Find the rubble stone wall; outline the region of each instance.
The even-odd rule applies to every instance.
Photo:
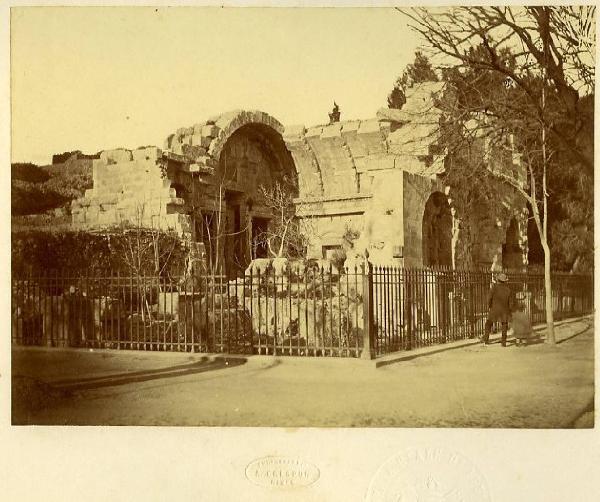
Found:
[[[298,215],[310,219],[314,232],[309,250],[309,257],[322,257],[321,247],[343,242],[343,237],[349,227],[361,228],[361,235],[353,247],[354,252],[363,253],[367,251],[372,262],[380,264],[402,264],[405,255],[410,263],[420,264],[420,229],[423,205],[436,184],[437,175],[443,172],[443,155],[439,155],[438,135],[441,114],[432,104],[433,98],[443,91],[443,83],[429,83],[414,88],[408,93],[406,105],[400,110],[381,109],[373,119],[344,121],[317,127],[292,126],[285,129],[284,140],[294,160],[299,180]],[[421,179],[419,187],[404,180]],[[417,187],[422,194],[411,192]]]
[[[261,204],[259,186],[297,177],[296,214],[302,219],[309,240],[308,257],[321,258],[329,247],[348,247],[347,233],[361,234],[350,246],[354,254],[368,252],[371,262],[387,265],[423,266],[423,217],[427,201],[433,192],[447,193],[443,180],[445,153],[438,142],[442,112],[435,106],[444,91],[444,83],[422,83],[407,92],[407,102],[401,110],[380,109],[374,119],[352,120],[307,128],[303,125],[284,128],[276,119],[261,111],[233,111],[178,130],[166,138],[163,150],[153,147],[132,151],[120,149],[102,152],[99,159],[93,161],[94,187],[73,205],[73,224],[82,228],[92,229],[140,219],[140,205],[143,209],[141,222],[161,228],[170,228],[199,241],[194,220],[204,211],[220,210],[234,216],[248,233],[252,216],[269,218],[270,214]],[[502,247],[512,217],[517,219],[525,264],[526,258],[526,221],[522,205],[511,189],[498,185],[498,205],[477,223],[477,242],[469,248],[474,263],[495,267],[501,264]],[[460,231],[457,222],[464,216],[454,207],[449,193],[448,202],[452,210],[453,254],[459,266]],[[519,159],[514,157],[499,160],[518,168]]]
[[[126,224],[144,226],[166,230],[173,230],[181,234],[190,232],[189,222],[185,216],[185,200],[177,195],[176,189],[171,187],[172,180],[163,176],[161,168],[162,151],[154,147],[131,151],[122,149],[103,151],[100,159],[93,160],[93,188],[86,191],[85,196],[73,202],[71,207],[73,225],[81,229],[94,230]]]

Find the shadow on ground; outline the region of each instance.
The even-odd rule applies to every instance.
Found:
[[[59,389],[72,391],[83,390],[137,383],[152,380],[176,377],[200,373],[239,366],[244,364],[248,361],[243,358],[229,358],[222,357],[210,360],[209,358],[203,358],[199,361],[193,363],[155,369],[118,373],[95,377],[57,380],[51,383],[52,387]]]
[[[580,414],[577,418],[567,425],[566,428],[585,429],[590,428],[594,428],[595,424],[595,407],[594,398],[592,398],[584,410]]]
[[[93,377],[56,380],[48,382],[22,375],[12,375],[12,425],[28,424],[32,414],[43,409],[56,406],[57,402],[73,397],[73,393],[77,392],[105,387],[110,387],[161,379],[173,378],[240,366],[248,361],[243,358],[231,358],[219,357],[212,360],[207,357],[193,363],[139,371],[123,372]]]

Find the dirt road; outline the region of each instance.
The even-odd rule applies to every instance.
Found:
[[[561,343],[553,347],[542,344],[527,347],[473,346],[414,358],[377,369],[360,361],[332,360],[274,360],[264,357],[242,359],[208,358],[183,354],[33,350],[13,350],[13,424],[286,426],[349,427],[503,427],[528,428],[593,427],[594,361],[593,332],[591,320],[570,324],[574,337],[563,328]]]

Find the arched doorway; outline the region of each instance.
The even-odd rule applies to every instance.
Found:
[[[424,266],[452,266],[452,214],[446,196],[440,192],[435,192],[430,195],[425,206],[422,223],[422,253]]]
[[[510,221],[508,228],[507,228],[505,241],[502,246],[502,265],[503,269],[508,270],[520,269],[523,265],[523,255],[521,247],[519,243],[519,226],[517,220],[513,217]]]
[[[220,208],[222,227],[220,232],[224,237],[222,241],[223,264],[226,274],[231,277],[243,272],[252,258],[269,256],[269,240],[273,248],[279,245],[278,240],[281,210],[287,213],[294,211],[293,198],[298,197],[297,176],[292,157],[287,149],[280,133],[271,126],[261,123],[246,123],[230,134],[219,150],[218,155],[218,166],[213,179],[215,199],[220,200]]]
[[[540,235],[533,217],[532,209],[529,203],[527,205],[527,229],[526,227],[527,235],[527,261],[528,267],[539,268],[544,267],[544,251],[541,242]]]

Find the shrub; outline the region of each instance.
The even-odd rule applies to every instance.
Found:
[[[13,163],[11,166],[11,179],[15,180],[19,180],[32,183],[42,183],[48,180],[51,176],[47,172],[35,164],[29,163]]]
[[[47,188],[45,183],[34,183],[18,180],[13,180],[11,184],[11,210],[12,214],[18,216],[23,215],[38,214],[51,209],[61,207],[68,203],[71,199],[62,195],[55,191]]]
[[[45,211],[65,206],[73,200],[84,195],[85,190],[92,187],[92,179],[91,175],[75,175],[67,177],[59,176],[50,178],[48,181],[41,183],[33,183],[20,180],[13,180],[11,184],[11,207],[13,215],[19,215],[38,214]]]
[[[124,254],[125,249],[136,249],[137,239],[133,243],[129,234],[117,228],[113,233],[99,234],[80,231],[47,232],[36,230],[13,232],[11,246],[12,272],[14,276],[21,276],[28,273],[37,274],[58,270],[63,270],[76,275],[85,273],[92,274],[101,270],[104,275],[110,270],[126,275],[134,272]],[[174,234],[163,232],[153,234],[143,230],[139,244],[140,248],[148,249],[149,240],[154,240],[158,247],[159,264],[164,276],[176,276],[182,274],[188,251],[183,241]],[[138,273],[156,275],[153,259],[142,260],[143,267]]]

